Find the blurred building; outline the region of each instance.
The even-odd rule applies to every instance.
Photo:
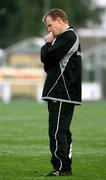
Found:
[[[102,28],[98,29],[98,28],[89,29],[82,28],[78,30],[78,32],[80,39],[81,43],[81,47],[82,51],[86,51],[87,50],[95,47],[101,44],[106,42],[106,29],[100,29]]]
[[[25,40],[14,45],[9,47],[10,48],[5,49],[5,57],[4,55],[1,59],[0,76],[0,96],[3,101],[7,102],[14,98],[28,98],[38,100],[42,99],[41,98],[41,92],[44,76],[45,76],[40,59],[40,49],[43,44],[44,43],[42,39],[35,37],[37,38],[33,38]]]

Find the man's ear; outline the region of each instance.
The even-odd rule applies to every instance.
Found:
[[[60,25],[62,21],[63,20],[59,17],[57,17],[57,20]]]

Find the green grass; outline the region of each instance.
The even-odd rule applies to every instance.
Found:
[[[52,179],[56,179],[56,177],[48,178],[43,177],[44,174],[49,172],[52,168],[50,162],[50,155],[48,141],[48,123],[47,116],[48,118],[47,108],[45,103],[41,104],[33,103],[24,103],[14,102],[9,104],[0,104],[0,180],[39,180],[46,179],[50,180]],[[73,140],[73,177],[58,177],[58,179],[69,180],[105,180],[106,178],[106,103],[101,102],[99,103],[84,103],[83,105],[76,108],[72,124]]]

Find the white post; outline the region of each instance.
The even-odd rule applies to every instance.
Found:
[[[2,88],[2,101],[5,103],[9,103],[11,100],[11,86],[9,82],[7,81],[3,81]]]

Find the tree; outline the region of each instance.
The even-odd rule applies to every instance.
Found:
[[[1,47],[12,43],[13,39],[12,40],[12,35],[13,37],[15,33],[16,35],[17,26],[18,28],[17,24],[17,20],[15,18],[17,13],[17,9],[18,10],[14,0],[11,0],[11,4],[8,0],[2,0],[4,1],[0,1],[0,45]]]
[[[32,0],[15,0],[7,1],[9,0],[4,0],[0,2],[0,37],[1,41],[0,42],[0,46],[3,47],[10,45],[22,39],[32,36],[39,35],[40,33],[39,34],[42,25],[41,18],[42,14],[41,7],[43,7],[43,1],[41,0],[36,0],[38,1]]]
[[[101,16],[105,9],[104,8],[98,7],[97,6],[93,1],[94,0],[67,0],[63,1],[65,0],[61,0],[55,1],[51,0],[51,7],[58,7],[63,9],[67,12],[70,22],[72,22],[72,24],[78,28],[79,27],[88,27],[88,24],[100,24],[101,22]]]
[[[56,0],[58,1],[52,0],[10,0],[12,1],[6,0],[2,0],[4,1],[0,1],[0,47],[5,47],[14,43],[20,40],[33,36],[41,36],[44,26],[41,20],[45,10],[45,4],[43,3],[49,2],[50,6],[50,8],[56,8],[56,7],[64,9],[68,15],[71,24],[78,28],[79,27],[87,27],[90,21],[94,23],[98,23],[102,22],[100,18],[104,8],[100,8],[96,7],[92,0]]]

